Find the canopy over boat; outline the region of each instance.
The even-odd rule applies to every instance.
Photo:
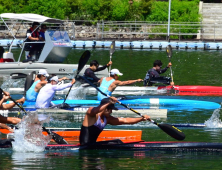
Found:
[[[36,14],[28,13],[17,14],[13,13],[3,13],[0,15],[2,19],[5,18],[15,19],[19,20],[23,20],[35,22],[39,22],[41,23],[45,22],[52,23],[63,23],[64,21],[57,19],[51,18],[44,16]]]

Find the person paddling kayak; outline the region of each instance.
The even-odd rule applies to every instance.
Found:
[[[112,110],[118,110],[114,105],[117,101],[118,100],[114,97],[109,97],[111,98],[106,98],[101,101],[99,106],[95,107],[90,107],[87,111],[84,118],[81,129],[80,134],[80,145],[87,145],[95,143],[99,135],[103,130],[107,124],[114,125],[131,124],[135,124],[142,121],[147,121],[145,120],[150,119],[150,116],[146,115],[142,117],[134,118],[118,118],[111,116]]]
[[[172,66],[171,62],[169,63],[168,63],[167,67],[163,68],[165,69],[160,69],[162,68],[162,64],[161,60],[155,60],[153,64],[153,68],[149,69],[144,79],[144,86],[152,86],[153,84],[160,83],[170,85],[172,85],[173,87],[174,83],[175,82],[171,82],[171,78],[167,77],[160,76],[160,74],[164,73],[166,72],[168,68]]]
[[[109,61],[109,63],[101,67],[99,67],[99,64],[97,60],[92,60],[90,63],[90,67],[86,69],[84,73],[84,77],[88,79],[89,81],[93,83],[98,82],[99,82],[100,78],[96,77],[94,72],[96,72],[101,71],[105,69],[111,65],[112,65],[112,61]]]
[[[7,117],[0,115],[0,128],[7,129],[11,131],[13,130],[8,126],[4,124],[7,124],[5,123],[10,124],[14,124],[14,125],[20,122],[21,120],[20,118],[12,117]],[[0,91],[0,95],[1,93],[0,99],[1,97],[0,102],[0,110],[8,110],[14,107],[15,105],[14,101],[13,103],[5,104],[4,102],[10,98],[10,94],[9,93],[5,91],[3,92],[1,88]],[[21,99],[15,101],[21,104],[23,104],[25,100],[25,98],[21,98]]]
[[[112,69],[110,73],[110,77],[105,77],[100,79],[100,85],[99,89],[103,92],[110,96],[111,96],[112,92],[116,89],[117,86],[122,86],[132,84],[134,83],[143,81],[142,79],[130,80],[126,81],[122,81],[118,80],[120,75],[121,77],[123,74],[117,69]],[[99,100],[103,100],[101,99],[106,98],[106,96],[105,96],[99,92],[98,91],[97,99]]]
[[[41,88],[45,86],[48,82],[47,78],[48,79],[50,78],[49,75],[45,69],[40,69],[33,83],[29,89],[27,90],[26,95],[26,101],[33,101],[35,102],[37,98],[37,96]],[[66,80],[70,80],[66,77],[62,77],[64,78],[60,78],[59,81]],[[51,78],[54,76],[55,76],[54,74]]]
[[[75,82],[75,79],[71,79],[73,80],[69,83],[57,85],[59,80],[57,76],[55,76],[50,79],[50,83],[46,84],[43,88],[42,87],[37,97],[36,102],[36,108],[47,108],[54,105],[52,102],[51,102],[54,96],[56,91],[59,91],[72,86]]]

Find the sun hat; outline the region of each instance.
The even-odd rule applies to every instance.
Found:
[[[58,77],[57,76],[53,76],[50,80],[50,81],[54,80],[54,81],[58,82]]]
[[[38,73],[40,75],[44,75],[42,76],[48,77],[49,75],[45,69],[40,69]]]
[[[110,72],[111,75],[115,75],[115,74],[119,76],[122,76],[124,74],[120,73],[121,72],[117,69],[112,69]]]

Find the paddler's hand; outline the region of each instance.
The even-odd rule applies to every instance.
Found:
[[[137,82],[143,82],[143,79],[137,79],[136,83]]]
[[[72,84],[76,83],[75,82],[75,79],[72,79],[71,85]]]
[[[141,121],[145,121],[150,120],[150,116],[146,115],[143,115],[142,119],[143,118]]]
[[[5,101],[9,99],[10,97],[10,95],[3,95],[3,98]]]
[[[174,82],[170,82],[170,85],[173,86],[174,86]]]
[[[118,102],[117,98],[111,96],[110,99],[110,103],[113,104],[117,103]]]
[[[167,67],[168,67],[168,68],[172,66],[172,63],[170,62]]]
[[[112,66],[112,61],[108,61],[110,62],[107,64],[107,66],[108,68],[111,64]]]

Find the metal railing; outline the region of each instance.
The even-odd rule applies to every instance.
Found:
[[[75,40],[79,39],[88,40],[92,39],[97,40],[115,39],[122,40],[127,39],[131,40],[136,39],[140,40],[159,39],[167,39],[167,22],[152,22],[130,21],[89,21],[83,20],[79,21],[67,20],[62,25],[54,24],[46,24],[49,30],[53,30],[58,29],[67,31],[70,37],[70,39]],[[171,22],[170,29],[170,39],[182,40],[187,39],[210,40],[216,41],[222,39],[222,23],[213,23],[191,22]],[[8,24],[12,32],[18,37],[25,38],[26,36],[26,30],[31,26],[32,22],[23,22],[19,24],[14,24],[14,21],[8,20]],[[0,37],[7,39],[12,37],[6,26],[0,21]]]

